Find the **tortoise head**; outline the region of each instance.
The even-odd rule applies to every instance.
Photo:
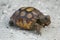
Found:
[[[44,16],[39,19],[37,19],[37,23],[38,23],[43,26],[47,26],[51,23],[50,16],[48,15],[46,15]]]
[[[47,26],[51,23],[50,16],[48,15],[46,15],[44,19],[45,19],[45,25]]]

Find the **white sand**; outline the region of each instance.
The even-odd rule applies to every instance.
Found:
[[[0,0],[0,40],[60,40],[60,0]],[[38,9],[45,14],[47,14],[51,16],[51,21],[52,21],[50,25],[49,26],[42,29],[41,31],[42,35],[40,36],[41,35],[37,35],[32,32],[27,31],[23,30],[19,30],[19,28],[10,27],[8,24],[10,16],[17,10],[21,7],[26,7],[27,6],[32,6]],[[8,28],[7,29],[7,27],[8,27]]]

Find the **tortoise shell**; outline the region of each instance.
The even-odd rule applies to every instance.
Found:
[[[39,20],[39,15],[44,15],[38,11],[40,10],[35,9],[37,8],[31,7],[23,7],[19,9],[11,16],[10,20],[12,20],[14,24],[20,27],[20,28],[27,29],[31,29],[31,28],[34,24],[34,22],[35,24],[38,18]]]
[[[14,12],[14,13],[10,18],[9,24],[12,26],[16,25],[17,26],[18,26],[23,29],[32,30],[36,30],[37,33],[40,34],[40,29],[43,27],[47,26],[51,23],[50,16],[48,15],[43,15],[43,13],[42,13],[37,9],[33,7],[23,7],[21,8]]]

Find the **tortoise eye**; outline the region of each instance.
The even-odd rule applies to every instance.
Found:
[[[50,20],[50,16],[48,15],[46,15],[45,18],[46,20]]]

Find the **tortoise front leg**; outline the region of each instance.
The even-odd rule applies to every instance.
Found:
[[[37,23],[35,23],[35,27],[34,25],[36,32],[36,33],[41,35],[41,32],[40,31],[43,26],[42,26]]]

